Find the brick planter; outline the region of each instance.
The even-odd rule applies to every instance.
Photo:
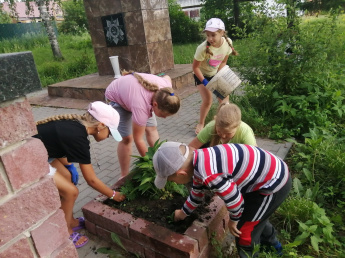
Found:
[[[106,198],[101,199],[98,201],[94,200],[86,204],[82,209],[86,222],[86,226],[87,230],[112,244],[116,245],[111,240],[111,232],[116,233],[120,238],[123,244],[129,252],[137,253],[142,257],[167,257],[171,258],[176,257],[212,257],[211,253],[212,251],[211,239],[214,238],[220,242],[224,239],[226,235],[229,218],[228,212],[222,200],[216,195],[209,204],[210,212],[202,216],[203,222],[199,221],[194,221],[192,225],[186,230],[184,234],[180,234],[158,225],[140,218],[133,217],[132,215],[123,211],[109,206],[102,203]]]

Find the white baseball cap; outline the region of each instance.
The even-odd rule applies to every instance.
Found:
[[[153,164],[156,174],[157,174],[154,182],[156,187],[160,189],[164,188],[168,177],[173,174],[181,168],[183,164],[186,160],[189,154],[189,147],[185,144],[178,142],[165,142],[160,146],[156,152],[153,157]],[[184,156],[181,152],[179,147],[184,145],[186,150]]]
[[[117,129],[119,124],[120,118],[120,117],[117,111],[111,106],[100,101],[95,101],[97,102],[90,103],[88,110],[89,113],[96,119],[100,122],[106,125],[109,129],[111,134],[116,141],[122,141],[122,137],[121,136]]]
[[[204,31],[204,32],[206,31],[215,32],[219,30],[224,30],[225,32],[225,26],[222,20],[218,18],[211,18],[211,19],[207,21]]]

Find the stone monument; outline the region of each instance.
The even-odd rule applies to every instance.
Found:
[[[97,64],[99,75],[113,75],[114,73],[109,57],[112,56],[119,56],[119,64],[121,69],[131,70],[148,73],[156,74],[174,68],[171,32],[167,0],[101,0],[97,1],[91,0],[85,0],[84,3]]]

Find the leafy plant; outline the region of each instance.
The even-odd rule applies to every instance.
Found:
[[[313,208],[312,218],[305,222],[298,221],[301,234],[296,237],[295,242],[304,242],[310,239],[310,242],[314,250],[319,253],[320,249],[320,244],[330,245],[334,248],[341,245],[339,241],[335,238],[333,228],[333,223],[331,223],[329,219],[326,215],[324,209],[319,207],[315,202]]]
[[[157,140],[153,147],[149,147],[148,151],[144,157],[138,156],[133,156],[137,158],[134,162],[134,167],[128,176],[129,180],[127,180],[121,188],[121,192],[127,196],[125,197],[129,200],[135,199],[139,196],[144,196],[150,199],[172,199],[174,193],[180,194],[185,197],[188,195],[188,191],[185,185],[179,185],[173,182],[167,182],[166,186],[162,189],[158,189],[154,184],[156,174],[154,170],[152,158],[157,150],[165,141],[160,142]]]
[[[135,253],[131,253],[125,248],[120,239],[118,235],[113,232],[111,232],[111,238],[114,243],[119,247],[121,248],[121,251],[119,251],[112,249],[108,247],[102,247],[98,249],[97,248],[97,252],[104,254],[109,254],[107,255],[111,258],[117,258],[128,257],[129,254],[131,254],[136,257],[140,257],[139,255]]]

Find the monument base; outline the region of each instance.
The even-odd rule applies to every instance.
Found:
[[[81,109],[85,109],[90,102],[99,100],[100,101],[104,101],[104,93],[107,86],[114,80],[114,75],[109,75],[101,76],[97,73],[88,75],[68,80],[51,85],[48,86],[48,89],[34,94],[27,95],[30,104],[35,105],[55,107],[60,107]],[[173,67],[175,68],[169,70],[164,73],[172,78],[173,87],[177,92],[176,94],[180,96],[197,91],[196,87],[194,87],[194,81],[192,69],[192,64],[178,64]]]

